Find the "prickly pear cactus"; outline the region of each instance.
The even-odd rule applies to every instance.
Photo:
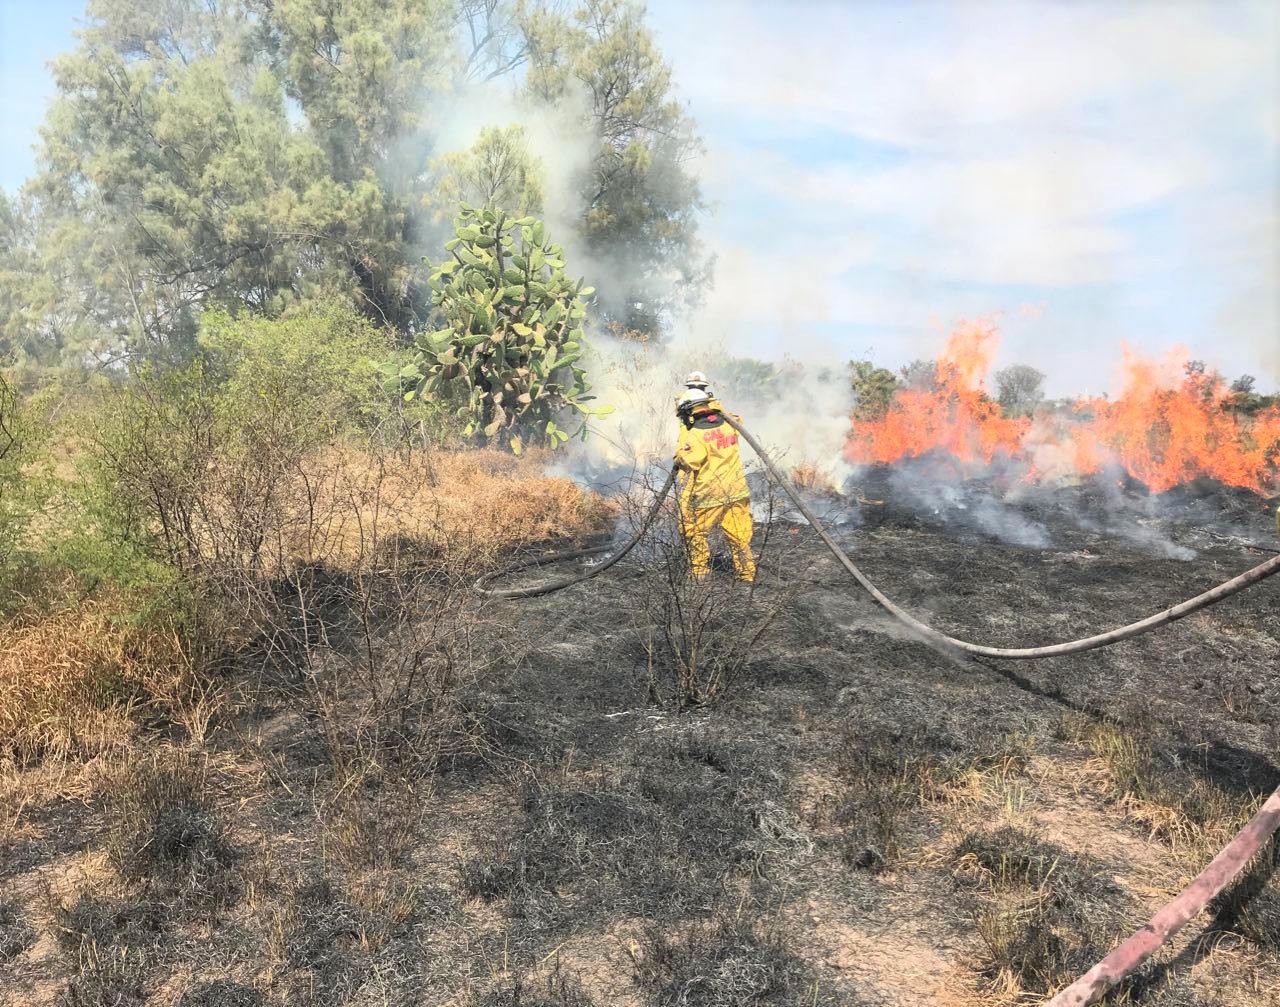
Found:
[[[416,395],[458,403],[458,416],[466,422],[464,433],[484,441],[502,440],[518,453],[529,443],[557,447],[571,436],[556,423],[571,408],[580,414],[585,439],[587,417],[612,412],[612,406],[593,407],[585,372],[578,364],[584,349],[585,299],[594,291],[566,276],[562,246],[549,242],[543,222],[530,217],[511,219],[501,210],[463,206],[454,223],[456,236],[444,246],[449,255],[431,274],[432,300],[448,325],[416,337],[416,358],[401,371],[401,379],[411,383],[406,400]]]

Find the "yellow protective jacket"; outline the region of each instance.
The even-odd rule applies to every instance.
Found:
[[[675,458],[676,464],[689,473],[682,490],[681,501],[686,508],[697,509],[723,506],[749,499],[749,492],[739,450],[738,435],[724,420],[724,410],[713,399],[708,405],[694,414],[692,427],[682,425]]]

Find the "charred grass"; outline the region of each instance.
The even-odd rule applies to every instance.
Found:
[[[781,775],[758,748],[715,740],[691,738],[681,741],[656,740],[620,757],[619,765],[585,778],[552,772],[523,783],[522,819],[509,843],[487,856],[468,860],[460,867],[463,892],[474,899],[506,899],[512,919],[535,933],[555,933],[620,916],[673,920],[699,916],[715,905],[727,888],[740,884],[765,890],[776,870],[807,843],[784,805]]]
[[[657,1007],[751,1007],[834,1004],[838,1002],[824,992],[813,967],[792,951],[793,939],[775,924],[732,918],[696,924],[672,934],[654,929],[647,935],[645,948],[637,968],[637,985],[648,994],[648,1001]]]
[[[98,618],[89,606],[54,623],[28,616],[7,628],[6,684],[32,659],[48,686],[6,685],[22,743],[8,752],[0,818],[14,882],[0,901],[0,991],[18,1004],[51,987],[64,1004],[171,1002],[195,1006],[432,1003],[463,1007],[762,1007],[766,1005],[903,1004],[1028,1000],[1056,989],[1099,958],[1151,908],[1127,890],[1123,850],[1082,848],[1031,824],[1045,760],[1070,764],[1076,800],[1131,833],[1166,874],[1144,879],[1169,894],[1236,824],[1276,770],[1255,713],[1269,709],[1270,692],[1194,689],[1174,654],[1195,645],[1233,653],[1227,627],[1210,622],[1140,658],[1117,653],[1011,678],[991,669],[949,663],[886,627],[846,586],[803,532],[761,550],[761,583],[744,597],[720,563],[709,619],[661,609],[664,578],[679,567],[655,550],[619,573],[529,604],[477,603],[467,591],[472,574],[516,549],[595,532],[603,512],[571,488],[523,479],[518,494],[501,490],[517,463],[482,458],[434,459],[434,474],[367,465],[343,478],[373,494],[312,556],[243,590],[261,618],[214,669],[133,624]],[[986,633],[1022,638],[1007,599],[981,602],[990,586],[1036,568],[1040,553],[956,543],[884,520],[860,540],[890,594],[937,605],[937,619],[973,622],[994,611]],[[1263,975],[1277,949],[1275,846],[1217,900],[1212,934],[1264,957],[1236,972]],[[1203,995],[1186,957],[1122,992],[1133,1004],[1249,1003]],[[485,559],[465,526],[474,512],[491,528],[521,529]],[[682,627],[725,658],[689,676]],[[930,986],[913,969],[910,948],[936,949],[945,974]],[[1062,587],[1027,579],[1025,604],[1053,606]],[[676,629],[652,647],[637,632],[657,614]],[[348,507],[333,475],[321,511]],[[409,501],[414,490],[443,497],[461,485],[448,506]],[[1168,688],[1135,712],[1133,692]],[[386,523],[369,532],[380,493]],[[1250,616],[1266,629],[1264,598]]]
[[[984,970],[995,988],[1047,995],[1070,983],[1107,953],[1124,924],[1123,897],[1109,877],[1106,866],[1086,856],[1072,854],[1021,829],[1006,826],[991,832],[972,832],[960,839],[953,851],[954,871],[961,884],[982,893],[973,923],[983,946]]]

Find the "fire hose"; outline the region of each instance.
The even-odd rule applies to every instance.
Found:
[[[1094,1003],[1135,970],[1205,908],[1260,850],[1280,825],[1280,788],[1277,788],[1253,817],[1201,872],[1143,926],[1081,977],[1047,1001],[1044,1007],[1085,1007]]]
[[[1280,572],[1280,554],[1215,587],[1145,619],[1099,634],[1057,644],[1026,648],[1000,648],[976,644],[942,633],[906,612],[880,591],[834,540],[759,442],[737,421],[726,415],[726,421],[747,441],[769,473],[844,568],[885,611],[914,632],[924,642],[945,653],[1008,659],[1039,659],[1083,652],[1120,642],[1185,617]],[[1088,1007],[1140,966],[1204,908],[1234,878],[1280,827],[1280,791],[1278,787],[1255,815],[1205,869],[1146,924],[1080,978],[1045,1003],[1044,1007]],[[556,592],[599,575],[625,557],[649,530],[675,483],[676,471],[673,467],[632,537],[620,546],[604,545],[539,557],[477,579],[475,591],[493,598],[529,598]],[[496,577],[554,561],[597,555],[612,551],[608,559],[579,574],[531,587],[499,589],[488,587]]]
[[[782,474],[765,448],[738,422],[726,414],[728,424],[743,437],[763,463],[769,475],[779,485],[843,567],[887,613],[911,630],[920,640],[949,655],[962,654],[998,659],[1025,660],[1071,655],[1111,645],[1175,621],[1226,598],[1280,572],[1280,554],[1196,596],[1139,621],[1095,635],[1056,644],[1023,648],[994,647],[973,643],[942,632],[916,618],[893,602],[865,575],[826,530],[791,482]],[[599,575],[625,557],[649,530],[675,481],[676,470],[672,468],[632,537],[620,546],[604,545],[540,556],[500,571],[485,574],[474,583],[476,592],[486,597],[508,599],[531,598],[559,591]],[[529,587],[494,588],[489,585],[500,577],[537,565],[609,553],[609,558],[576,575]]]
[[[536,557],[498,571],[488,573],[475,580],[474,590],[487,598],[518,599],[537,597],[559,591],[597,576],[624,558],[644,536],[656,518],[662,504],[674,486],[677,469],[672,468],[632,537],[619,547],[607,544]],[[607,559],[578,574],[554,581],[522,588],[497,589],[488,586],[492,581],[518,571],[555,562],[585,558],[612,552]]]
[[[922,622],[898,606],[878,589],[855,564],[824,528],[791,483],[778,469],[769,455],[751,433],[727,414],[726,420],[750,445],[775,481],[784,491],[840,563],[886,612],[913,631],[923,641],[947,653],[959,652],[981,657],[1021,660],[1046,658],[1078,653],[1114,644],[1182,618],[1280,572],[1280,554],[1205,592],[1145,619],[1096,635],[1056,644],[1026,648],[1003,648],[980,645],[945,634]]]

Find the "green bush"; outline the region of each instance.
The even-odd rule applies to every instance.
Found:
[[[411,384],[404,397],[410,402],[419,395],[453,405],[467,435],[486,441],[501,437],[517,454],[526,443],[558,447],[570,435],[557,424],[570,407],[585,416],[606,414],[612,407],[591,407],[585,371],[577,365],[585,350],[585,302],[593,289],[567,278],[562,247],[549,241],[543,223],[531,217],[512,219],[500,210],[463,207],[455,222],[456,236],[444,245],[451,256],[436,267],[431,276],[434,303],[445,321],[445,328],[417,336],[415,356],[399,370],[398,381]],[[586,437],[585,421],[578,431]]]
[[[208,374],[216,390],[216,407],[222,420],[232,420],[239,428],[271,422],[279,434],[288,431],[287,440],[301,445],[318,443],[341,432],[372,430],[393,420],[395,404],[382,388],[381,364],[392,344],[391,335],[372,326],[348,306],[336,303],[311,306],[277,319],[212,312],[202,317],[197,338]]]
[[[855,397],[854,415],[858,420],[870,421],[882,418],[888,410],[900,385],[899,381],[891,371],[875,366],[871,361],[864,359],[849,362],[849,381]]]
[[[216,568],[244,571],[262,568],[297,491],[302,461],[324,446],[350,436],[368,437],[396,427],[395,404],[382,387],[381,362],[391,350],[391,339],[342,306],[324,306],[276,320],[207,314],[200,324],[198,356],[180,367],[143,366],[129,381],[113,389],[90,422],[92,448],[83,464],[79,502],[96,534],[92,543],[80,542],[79,563],[93,567],[84,547],[93,545],[109,563],[136,550],[181,571]]]
[[[24,446],[19,424],[17,393],[0,373],[0,591],[4,590],[11,582],[18,556],[18,543],[25,521],[19,503],[22,481],[21,456]]]

